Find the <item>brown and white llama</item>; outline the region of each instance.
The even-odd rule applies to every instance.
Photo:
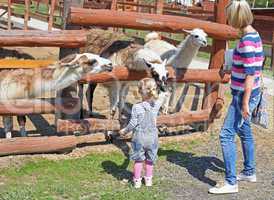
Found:
[[[110,60],[101,57],[95,54],[87,53],[82,54],[76,54],[70,55],[59,61],[49,66],[44,68],[32,69],[27,69],[5,70],[0,71],[0,101],[4,101],[16,99],[27,99],[40,97],[47,93],[57,91],[65,88],[81,79],[86,73],[99,73],[105,71],[112,71],[112,64]],[[11,138],[11,133],[13,125],[11,116],[3,116],[3,122],[6,135],[6,138]],[[21,124],[20,135],[25,136],[26,134],[24,125]]]

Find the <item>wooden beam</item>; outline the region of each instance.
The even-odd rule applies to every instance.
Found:
[[[78,47],[82,47],[86,45],[87,40],[86,33],[85,31],[77,30],[49,31],[30,30],[26,31],[16,30],[8,31],[2,30],[4,31],[0,31],[0,45],[1,47],[6,46],[15,46],[36,47],[40,46],[47,47],[72,47],[70,48]]]
[[[234,39],[238,38],[238,32],[230,26],[222,24],[199,20],[186,17],[153,14],[130,12],[124,12],[109,10],[99,10],[87,9],[71,7],[70,14],[68,19],[72,24],[83,25],[89,25],[109,27],[132,28],[132,29],[149,30],[169,32],[182,33],[183,29],[187,29],[200,28],[207,32],[209,36],[215,38],[225,40]]]
[[[23,60],[5,59],[0,59],[0,69],[28,69],[39,68],[46,67],[54,63],[56,61],[50,60]]]
[[[162,115],[157,118],[157,125],[160,126],[164,125],[169,127],[173,127],[181,125],[192,124],[190,123],[206,121],[210,118],[209,117],[210,112],[207,110],[200,110],[202,111],[197,111],[181,112],[169,115]]]
[[[197,82],[202,83],[219,82],[226,83],[230,80],[230,76],[228,71],[223,71],[219,69],[213,69],[209,70],[197,69],[179,70],[177,74],[177,77],[175,77],[175,73],[173,69],[170,67],[168,68],[169,74],[169,81],[173,81],[180,82]],[[149,76],[149,73],[145,71],[129,71],[127,68],[123,67],[115,67],[112,72],[105,72],[98,74],[89,74],[82,78],[80,82],[83,83],[91,82],[98,83],[103,83],[113,81],[135,81]]]
[[[1,139],[0,142],[0,156],[12,155],[23,154],[43,153],[47,153],[64,152],[76,148],[77,142],[77,140],[75,136],[65,136],[61,137],[55,136],[47,137],[43,136],[45,137],[25,137],[19,138],[5,139]]]
[[[121,129],[120,124],[118,120],[97,119],[91,118],[90,119],[76,120],[61,120],[59,119],[57,123],[57,131],[60,132],[70,132],[79,131],[83,133],[88,133],[94,131],[117,131]],[[181,125],[192,124],[190,123],[206,121],[210,118],[209,117],[210,112],[207,110],[203,110],[199,111],[181,112],[169,115],[162,115],[157,118],[157,126],[162,126],[164,125],[169,127],[173,127]]]
[[[120,124],[118,120],[99,119],[93,118],[87,118],[89,119],[75,120],[65,120],[59,119],[57,122],[57,131],[60,132],[70,132],[79,131],[83,133],[88,133],[98,131],[117,131],[121,129]]]
[[[48,114],[53,113],[60,110],[60,111],[69,113],[73,111],[73,109],[80,109],[78,103],[78,99],[70,99],[66,98],[65,100],[65,104],[61,104],[59,100],[54,98],[52,99],[25,99],[11,100],[1,101],[0,104],[0,115],[17,115],[38,114]]]

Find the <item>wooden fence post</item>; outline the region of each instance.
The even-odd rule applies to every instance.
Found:
[[[217,92],[219,91],[219,83],[214,83],[216,84],[206,84],[205,90],[205,94],[203,102],[203,109],[207,109],[211,112],[210,116],[209,123],[212,123],[219,111],[222,107],[223,102],[222,99],[224,97],[220,97],[217,95],[221,93]],[[226,48],[227,44],[226,40],[220,40],[214,39],[213,42],[209,68],[212,69],[221,68],[223,64],[224,60],[224,52]],[[226,24],[225,8],[226,6],[229,2],[229,0],[218,0],[215,4],[215,20],[217,23]]]
[[[67,23],[67,18],[69,11],[70,6],[83,7],[84,1],[85,0],[65,0],[64,3],[63,29],[71,30],[75,30],[80,29],[80,26],[74,25]],[[78,98],[77,87],[77,82],[73,85],[69,86],[69,87],[57,92],[56,97],[56,101],[59,101],[63,106],[66,100],[66,99],[77,98]],[[75,111],[72,113],[67,113],[56,111],[55,122],[56,125],[58,119],[76,119],[80,118],[80,108],[75,108]],[[66,56],[75,53],[79,53],[79,48],[60,48],[59,57],[61,59]],[[79,100],[74,106],[76,107],[80,105],[80,104]]]
[[[157,0],[156,3],[156,14],[163,14],[164,2],[164,0]]]
[[[29,15],[30,1],[29,0],[25,0],[25,8],[24,23],[24,30],[27,30],[28,29],[28,25]]]
[[[11,4],[12,6],[11,0],[8,0],[8,30],[11,30]]]
[[[54,20],[54,14],[55,10],[56,0],[51,0],[51,3],[49,17],[48,26],[48,30],[51,31],[53,26]]]
[[[272,37],[272,41],[271,56],[271,67],[273,75],[274,77],[274,32],[273,30]]]

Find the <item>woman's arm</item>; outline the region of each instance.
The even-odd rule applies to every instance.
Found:
[[[245,80],[245,84],[244,84],[245,86],[243,99],[242,106],[242,115],[244,119],[247,119],[248,118],[250,114],[249,111],[249,101],[253,87],[254,81],[254,75],[247,75]]]

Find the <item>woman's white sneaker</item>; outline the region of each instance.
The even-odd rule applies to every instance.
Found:
[[[238,191],[238,184],[232,185],[228,184],[230,183],[225,182],[225,184],[221,186],[218,186],[218,185],[214,187],[209,189],[209,193],[214,194],[222,194],[237,193]]]
[[[142,183],[142,178],[137,179],[133,178],[134,187],[137,189],[141,187]]]
[[[145,183],[145,184],[147,187],[151,187],[152,185],[152,177],[144,177]]]
[[[237,177],[237,181],[241,181],[256,182],[257,181],[256,174],[251,175],[249,176],[245,175],[242,173],[240,173]]]

